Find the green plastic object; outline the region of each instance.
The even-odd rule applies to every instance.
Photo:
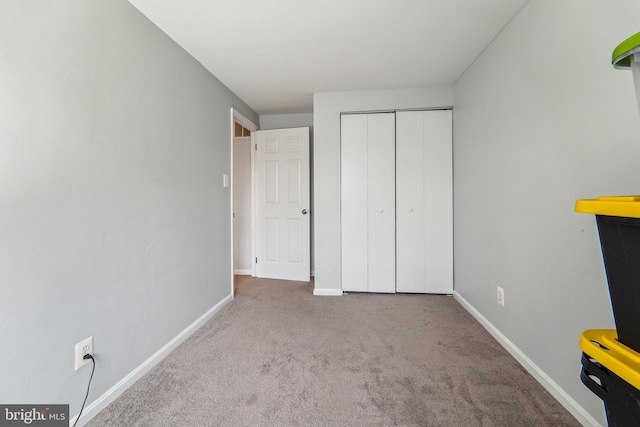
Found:
[[[612,62],[613,66],[617,69],[631,69],[631,56],[635,53],[640,53],[640,32],[630,37],[618,45],[614,50],[612,56]]]

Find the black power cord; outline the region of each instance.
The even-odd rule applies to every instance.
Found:
[[[92,371],[88,384],[87,388],[87,392],[83,403],[79,414],[78,415],[75,422],[74,421],[73,427],[75,427],[79,420],[81,416],[88,397],[89,393],[90,384],[94,374],[95,368],[95,364],[96,366],[95,360],[91,354],[85,354],[82,359],[91,359],[93,367],[92,366]]]

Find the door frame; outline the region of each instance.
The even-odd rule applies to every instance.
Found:
[[[243,115],[234,108],[230,108],[230,177],[229,179],[230,203],[229,215],[230,229],[230,295],[234,298],[234,220],[233,216],[234,212],[234,200],[233,196],[234,186],[233,178],[234,174],[233,168],[234,160],[234,152],[235,122],[239,123],[247,129],[251,130],[251,145],[254,146],[254,137],[253,133],[259,129],[257,125]],[[254,178],[254,151],[252,148],[251,153],[251,199],[252,213],[251,211],[252,224],[251,237],[252,235],[251,252],[252,259],[255,258],[255,214],[254,197],[255,187]],[[252,263],[252,275],[255,276],[255,263]]]

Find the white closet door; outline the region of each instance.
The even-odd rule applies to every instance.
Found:
[[[353,291],[366,292],[368,288],[368,200],[366,189],[368,176],[367,169],[367,126],[368,120],[367,115],[341,115],[341,229],[342,289],[346,291]]]
[[[342,288],[346,291],[379,292],[395,293],[395,116],[392,112],[379,114],[365,114],[343,115],[341,119],[341,180],[342,268]]]
[[[368,179],[367,188],[369,201],[368,206],[369,229],[368,242],[368,272],[369,292],[392,293],[396,291],[396,277],[395,262],[396,254],[395,237],[395,115],[390,113],[368,115]]]
[[[397,169],[396,173],[397,233],[397,282],[396,287],[398,292],[451,294],[453,289],[452,156],[452,117],[450,109],[445,111],[399,112],[396,118],[396,153]]]
[[[403,112],[397,114],[397,127],[396,131],[397,139],[396,149],[397,177],[397,189],[396,193],[397,203],[397,292],[424,293],[425,279],[425,249],[424,194],[425,190],[424,175],[424,137],[423,112]]]

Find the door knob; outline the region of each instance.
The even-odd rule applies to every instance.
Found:
[[[307,213],[307,209],[303,209],[302,212],[303,215],[306,215]]]

